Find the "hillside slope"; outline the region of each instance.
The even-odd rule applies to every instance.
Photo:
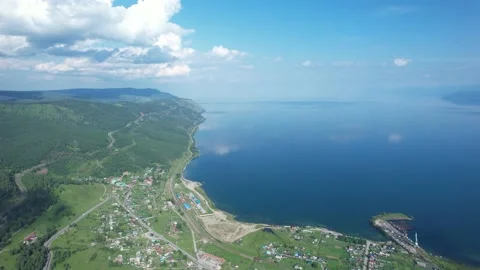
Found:
[[[171,161],[180,158],[187,149],[190,135],[199,122],[203,121],[202,108],[190,100],[182,99],[165,93],[139,90],[139,97],[149,96],[148,100],[140,98],[138,102],[132,102],[137,96],[130,95],[126,100],[124,94],[133,94],[136,90],[120,90],[116,93],[117,89],[101,90],[75,90],[66,90],[67,95],[52,94],[43,92],[20,92],[16,97],[0,103],[0,214],[0,247],[8,243],[9,236],[15,231],[31,222],[57,200],[50,190],[61,184],[72,183],[77,184],[88,183],[127,171],[136,171],[144,169],[149,166],[158,165],[168,170]],[[45,164],[49,173],[37,173],[38,169],[24,173],[23,179],[15,185],[15,175],[38,164]],[[2,91],[0,95],[12,97],[16,95]],[[23,185],[24,193],[18,188]],[[110,98],[108,102],[104,102],[106,97]]]

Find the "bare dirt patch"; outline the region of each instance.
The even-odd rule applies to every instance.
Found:
[[[43,168],[39,170],[35,173],[38,175],[46,175],[48,172],[48,168]]]
[[[259,230],[263,226],[258,226],[255,224],[250,224],[238,222],[233,220],[229,220],[227,215],[223,212],[218,210],[214,210],[214,214],[202,216],[200,218],[208,232],[213,236],[218,239],[222,241],[229,242],[233,242],[239,239],[252,232]]]

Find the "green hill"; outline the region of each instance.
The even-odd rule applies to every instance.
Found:
[[[142,90],[130,89],[74,89],[76,90],[20,92],[0,91],[0,97],[4,98],[0,105],[0,172],[0,247],[7,243],[10,235],[20,228],[30,223],[57,200],[50,190],[59,185],[68,183],[81,184],[98,179],[119,174],[124,171],[137,171],[153,165],[160,165],[168,170],[171,161],[180,158],[187,149],[190,133],[203,120],[201,107],[189,100],[183,99],[151,89]],[[47,164],[48,174],[26,173],[22,180],[28,192],[22,193],[15,183],[15,174],[42,163]]]

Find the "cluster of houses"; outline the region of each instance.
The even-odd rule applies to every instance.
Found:
[[[390,254],[396,250],[395,246],[390,243],[386,243],[388,244],[380,244],[378,245],[374,244],[370,247],[370,251],[368,255],[368,259],[367,264],[369,269],[373,269],[380,268],[384,265],[378,260],[381,258],[386,258],[390,256]]]
[[[324,263],[326,262],[323,258],[315,256],[310,255],[305,253],[305,248],[300,248],[297,250],[291,251],[286,248],[284,248],[273,243],[268,243],[270,244],[262,245],[261,248],[265,255],[269,257],[273,257],[275,260],[279,261],[284,258],[295,258],[303,260],[309,263],[315,262]]]
[[[147,169],[146,169],[144,174],[139,176],[135,175],[131,176],[131,178],[130,179],[126,178],[131,175],[128,171],[123,172],[121,176],[119,177],[113,177],[105,178],[104,180],[113,185],[120,188],[126,188],[124,187],[132,188],[133,186],[134,185],[138,183],[142,184],[146,186],[150,186],[153,184],[154,180],[152,176],[153,170],[153,168],[149,168]],[[160,175],[164,174],[164,170],[160,168],[155,172],[162,174]]]
[[[178,200],[182,203],[184,208],[187,210],[191,210],[193,205],[199,210],[201,214],[205,214],[207,213],[206,211],[201,204],[201,201],[191,192],[187,195],[189,196],[186,196],[181,193],[177,193],[176,196]]]

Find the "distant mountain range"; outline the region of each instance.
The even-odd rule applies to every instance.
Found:
[[[458,91],[443,97],[443,100],[454,103],[454,104],[461,105],[480,106],[480,90],[469,90],[467,91]]]
[[[155,89],[115,88],[109,88],[107,89],[77,89],[55,90],[33,91],[0,91],[0,102],[9,102],[16,101],[14,102],[31,101],[47,101],[69,99],[92,100],[108,102],[129,101],[142,102],[161,99],[174,99],[175,96]]]

